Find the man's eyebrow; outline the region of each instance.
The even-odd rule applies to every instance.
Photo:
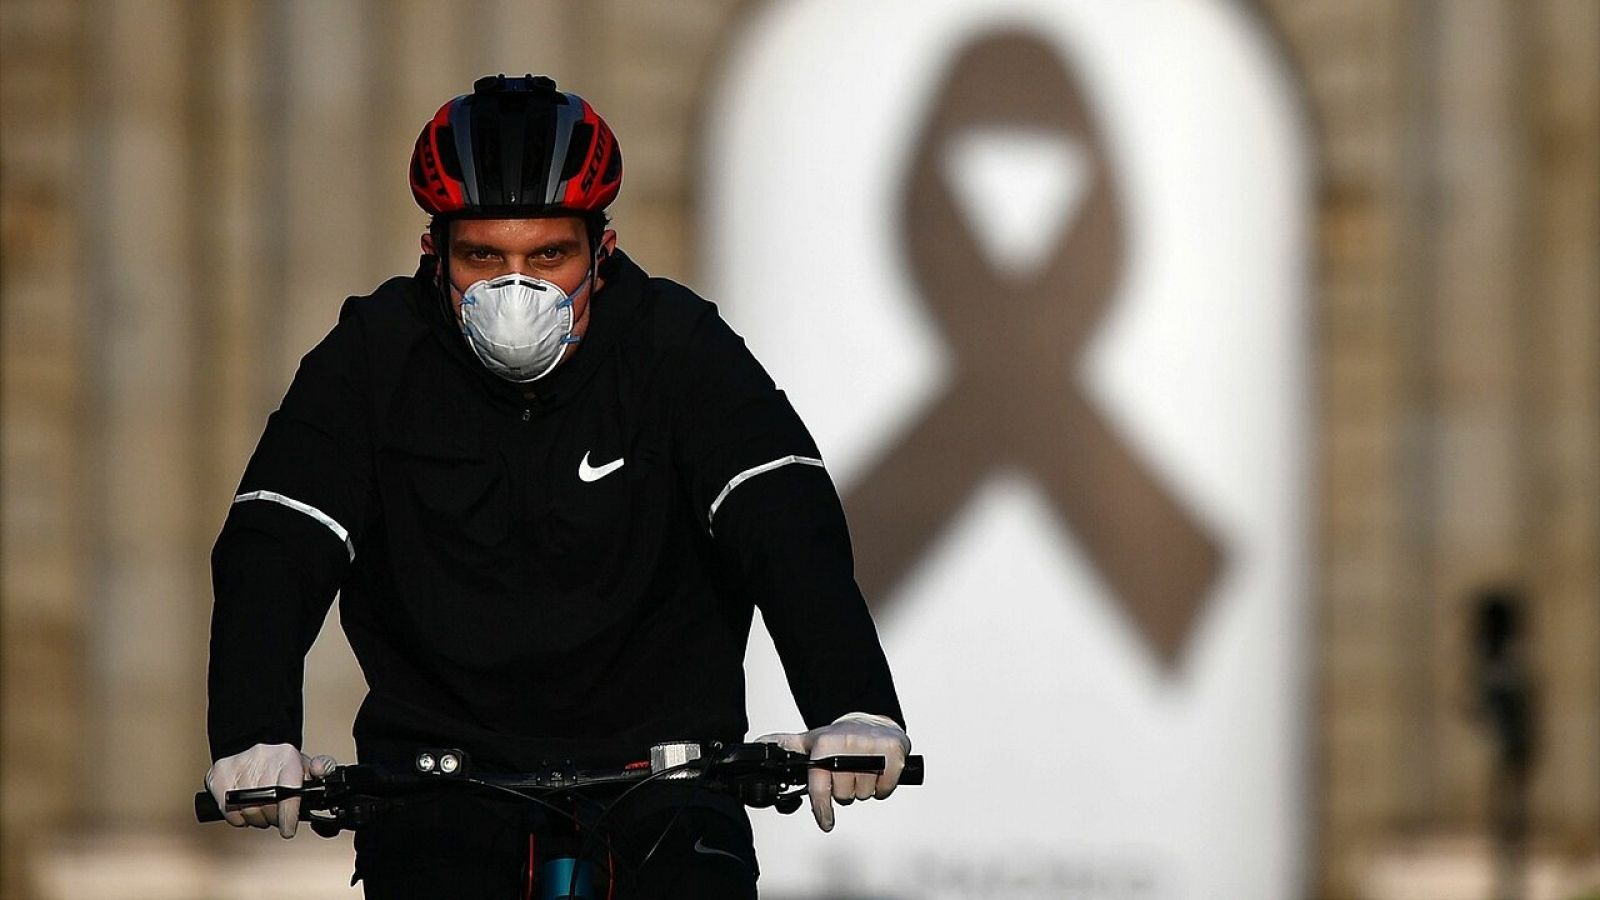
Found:
[[[547,242],[533,249],[532,254],[536,255],[547,251],[554,250],[573,251],[579,246],[579,241],[572,238],[564,238]]]

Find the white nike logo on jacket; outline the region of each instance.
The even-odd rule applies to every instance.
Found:
[[[585,482],[594,482],[623,467],[626,459],[620,458],[597,467],[589,465],[589,452],[586,452],[578,467],[578,477]]]

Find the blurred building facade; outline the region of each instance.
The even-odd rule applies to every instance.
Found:
[[[245,458],[301,354],[328,328],[341,298],[414,266],[422,219],[400,181],[415,131],[441,100],[485,71],[548,71],[602,108],[628,148],[628,186],[614,211],[624,245],[649,268],[693,282],[701,98],[752,4],[733,0],[638,4],[617,0],[467,0],[450,7],[410,0],[8,1],[0,9],[0,422],[3,605],[0,609],[0,894],[48,895],[41,867],[61,841],[169,831],[192,858],[224,853],[214,835],[184,830],[189,797],[207,763],[203,730],[208,551]],[[1575,866],[1600,855],[1600,253],[1600,5],[1587,0],[1263,0],[1249,5],[1297,69],[1319,147],[1319,261],[1314,291],[1317,395],[1315,705],[1307,711],[1313,797],[1311,896],[1379,896],[1386,865],[1487,838],[1496,753],[1472,689],[1474,604],[1484,587],[1515,584],[1527,599],[1527,659],[1540,695],[1530,806],[1530,855]],[[347,748],[348,716],[364,688],[347,655],[325,640],[312,661],[318,685],[307,741]]]

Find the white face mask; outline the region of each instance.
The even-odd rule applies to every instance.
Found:
[[[461,305],[462,332],[472,350],[486,368],[502,378],[517,383],[532,382],[550,373],[561,361],[567,345],[578,343],[581,337],[573,334],[573,298],[549,281],[513,273],[474,283],[464,293]],[[582,292],[592,276],[592,270],[574,291],[574,295]]]

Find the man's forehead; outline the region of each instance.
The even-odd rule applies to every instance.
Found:
[[[570,241],[581,242],[586,235],[585,222],[577,216],[559,216],[553,217],[496,219],[463,219],[453,222],[451,235],[454,242],[467,242],[500,245],[545,244]]]

